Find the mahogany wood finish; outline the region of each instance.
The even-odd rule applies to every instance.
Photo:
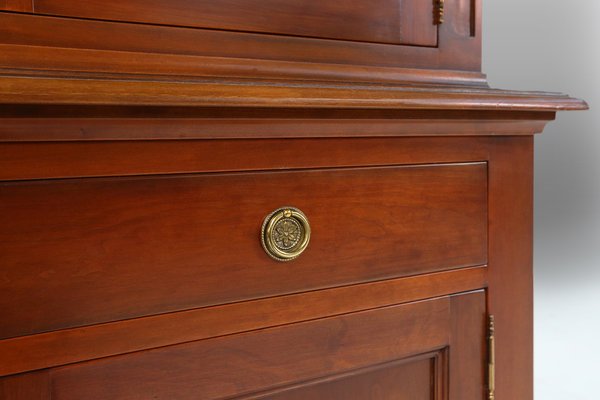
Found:
[[[4,262],[15,267],[5,272],[5,279],[11,285],[1,285],[0,305],[6,317],[0,323],[0,337],[5,338],[57,329],[264,297],[485,264],[487,260],[487,166],[483,163],[356,169],[318,170],[261,174],[237,174],[156,178],[17,182],[0,184],[0,215],[5,229],[0,237],[0,249]],[[256,239],[263,219],[271,211],[290,202],[307,214],[314,232],[312,248],[289,268],[275,268]],[[31,291],[48,293],[37,301],[31,298]],[[62,279],[52,280],[49,271],[58,271]]]
[[[300,2],[293,0],[231,0],[225,1],[203,0],[159,0],[155,1],[131,0],[125,2],[113,0],[89,0],[84,3],[74,0],[35,0],[36,13],[65,16],[121,21],[251,32],[366,42],[431,46],[437,45],[437,26],[433,24],[434,17],[431,3],[418,0],[373,0],[367,8],[360,1],[342,2],[324,2],[317,0],[307,0]]]
[[[0,0],[0,396],[1,400],[252,399],[343,399],[478,400],[489,398],[490,380],[494,378],[496,400],[532,400],[532,214],[533,138],[561,110],[586,110],[585,102],[558,94],[490,89],[481,70],[481,0],[444,0],[444,21],[440,22],[439,1],[190,0],[144,1]],[[260,243],[261,222],[268,213],[287,204],[304,210],[312,227],[311,244],[298,259],[284,264],[268,258]],[[487,317],[495,315],[495,376],[488,374]]]
[[[494,164],[490,164],[490,173],[489,188],[490,192],[489,215],[490,254],[488,303],[490,312],[496,316],[497,345],[500,350],[496,355],[498,390],[498,398],[533,398],[533,250],[531,244],[533,240],[533,137],[514,138],[510,143],[499,143],[494,149],[497,160]]]
[[[202,65],[206,57],[213,66],[209,68],[213,76],[224,76],[238,75],[240,59],[255,59],[253,69],[278,79],[283,74],[316,78],[321,70],[329,70],[329,80],[337,74],[338,68],[351,72],[365,82],[374,79],[364,66],[419,68],[471,71],[477,82],[483,84],[480,69],[481,37],[478,24],[471,36],[471,12],[480,13],[479,0],[445,0],[445,24],[439,26],[439,46],[432,47],[324,39],[310,37],[242,32],[237,30],[207,29],[141,24],[130,24],[88,19],[53,17],[41,15],[0,14],[0,36],[5,44],[17,45],[20,52],[30,54],[27,63],[11,63],[11,56],[0,58],[0,66],[31,70],[48,70],[49,64],[61,63],[65,71],[81,71],[81,62],[90,62],[82,71],[95,71],[103,64],[112,73],[123,74],[143,67],[148,56],[152,59],[152,54],[186,55],[195,57],[186,63],[192,71],[207,71]],[[370,6],[357,1],[343,3],[347,7],[310,0],[301,4],[311,3],[320,7],[335,7],[346,14],[359,15],[381,15],[395,15],[411,28],[409,37],[421,37],[420,31],[432,31],[434,2],[410,0],[399,2],[383,0],[377,2],[390,6],[379,12],[369,11]],[[319,23],[312,25],[313,29],[333,29],[337,32],[348,32],[348,22],[332,13]],[[419,24],[412,23],[414,15],[407,12],[398,15],[395,9],[399,3],[411,4],[420,15],[430,11],[430,18]],[[111,68],[113,54],[123,59],[123,51],[132,52],[126,65],[119,63]],[[64,53],[63,48],[85,49],[88,55],[72,57],[73,53]],[[47,59],[36,56],[39,46],[54,50]],[[221,10],[233,1],[202,1]],[[269,13],[278,12],[277,7],[256,20],[268,19],[267,26],[277,24],[277,17],[268,18]],[[147,2],[137,2],[145,6],[127,15],[128,19],[144,10],[147,16],[150,9]],[[369,25],[374,31],[368,35],[377,37],[380,20],[373,24],[363,24],[363,33]],[[285,29],[300,30],[299,20],[294,19]],[[256,0],[242,0],[238,4],[264,4]],[[269,61],[288,62],[274,69]],[[178,1],[191,7],[199,1]],[[153,16],[153,20],[166,18],[163,12]],[[307,15],[315,15],[315,10],[303,9]],[[277,4],[297,4],[293,1],[278,1]],[[121,2],[118,7],[126,7],[131,2]],[[172,4],[165,1],[155,2],[151,4]],[[76,2],[59,2],[78,6]],[[178,57],[175,64],[186,61]],[[448,75],[442,71],[433,75]],[[227,59],[219,62],[215,57]],[[250,73],[249,77],[256,77],[256,73]],[[101,6],[101,13],[108,12]],[[82,13],[88,7],[80,7]],[[220,66],[215,70],[215,61]],[[453,8],[449,3],[457,3]],[[395,73],[389,70],[386,75]]]
[[[0,177],[4,180],[31,180],[57,178],[73,178],[109,176],[168,175],[179,173],[206,173],[292,169],[342,168],[355,166],[370,167],[391,165],[436,164],[488,161],[493,139],[475,137],[471,138],[407,138],[402,140],[374,138],[317,139],[287,139],[284,147],[279,140],[257,140],[131,141],[106,141],[6,143],[0,146]]]
[[[304,391],[315,393],[321,398],[331,391],[340,398],[345,389],[330,386],[331,380],[359,378],[368,381],[360,387],[369,394],[365,397],[358,397],[359,391],[348,398],[373,398],[379,389],[385,397],[392,397],[397,389],[416,396],[443,399],[443,393],[458,382],[453,375],[447,382],[446,375],[449,365],[458,376],[469,376],[478,390],[471,391],[459,384],[454,397],[466,400],[481,399],[483,367],[481,362],[485,339],[485,297],[482,292],[451,298],[444,298],[323,319],[250,333],[207,340],[69,367],[58,368],[52,375],[55,399],[107,398],[119,400],[153,397],[159,399],[194,399],[200,397],[207,399],[237,398],[252,399],[288,398],[286,393]],[[388,386],[368,388],[372,377],[366,376],[371,371],[363,369],[378,366],[379,371],[389,373],[399,360],[416,365],[404,380],[397,374],[395,382]],[[431,360],[430,368],[424,368],[415,356]],[[435,357],[444,358],[436,363]]]
[[[122,105],[132,104],[153,106],[166,105],[206,107],[210,106],[263,107],[389,109],[480,110],[517,110],[528,111],[579,110],[583,107],[580,101],[567,96],[473,88],[469,92],[456,88],[436,88],[388,87],[377,85],[357,85],[323,84],[317,87],[306,84],[285,84],[270,82],[260,82],[250,85],[243,82],[231,82],[216,84],[209,82],[196,82],[184,84],[176,82],[154,81],[124,81],[108,80],[39,78],[35,80],[19,77],[0,78],[0,102],[7,103],[49,104]],[[239,96],[240,92],[244,92],[246,96]]]
[[[479,136],[483,134],[496,135],[530,135],[541,132],[548,121],[555,117],[550,112],[518,112],[503,114],[496,112],[484,112],[477,114],[463,111],[441,112],[437,115],[429,111],[400,112],[393,110],[356,110],[350,113],[329,112],[324,114],[315,110],[300,119],[296,112],[289,116],[290,110],[280,110],[276,115],[272,112],[262,119],[260,110],[253,110],[252,114],[244,113],[237,115],[231,110],[225,118],[212,109],[190,115],[186,113],[182,117],[180,109],[171,109],[161,118],[142,118],[139,107],[130,111],[138,117],[128,118],[112,114],[116,110],[101,108],[95,112],[96,116],[88,118],[67,117],[70,115],[80,115],[80,110],[63,110],[59,107],[50,109],[54,116],[39,117],[25,121],[21,118],[14,118],[9,107],[4,109],[7,114],[0,128],[0,139],[4,141],[24,142],[41,140],[46,141],[108,141],[182,139],[226,139],[299,138],[427,136]],[[179,147],[175,154],[185,150],[190,143],[173,142],[169,145]],[[152,144],[135,142],[127,144],[140,150]],[[231,145],[242,144],[250,146],[250,142],[235,142]],[[162,114],[160,109],[151,108],[151,112]],[[194,146],[205,145],[198,142],[191,142]],[[265,146],[269,143],[262,141],[260,145]],[[364,146],[371,141],[363,141]],[[34,107],[33,112],[40,114]],[[33,150],[32,146],[24,147]]]
[[[431,400],[435,394],[435,387],[432,382],[437,382],[441,378],[439,374],[431,377],[433,371],[439,371],[435,361],[443,357],[438,353],[434,357],[415,360],[411,362],[402,361],[391,365],[387,364],[319,380],[310,382],[306,385],[299,385],[285,390],[244,397],[248,399],[268,399],[273,400],[284,399],[293,400],[314,399],[318,400],[337,399],[360,399],[377,398],[385,400],[398,399],[398,393],[411,393],[411,399],[418,400]]]
[[[188,51],[192,54],[178,54],[144,53],[128,51],[101,50],[9,44],[0,44],[0,68],[11,74],[22,74],[25,67],[29,75],[46,75],[50,73],[63,76],[78,76],[85,77],[90,72],[99,75],[107,76],[131,74],[162,78],[169,75],[177,74],[191,80],[209,77],[230,76],[238,78],[320,79],[334,81],[345,81],[394,82],[453,84],[458,82],[474,86],[485,86],[485,79],[481,73],[470,71],[456,71],[415,69],[413,63],[406,63],[414,68],[397,68],[386,66],[372,66],[366,67],[347,64],[325,64],[303,61],[260,60],[244,58],[227,58],[215,56],[196,56],[192,53],[193,47]],[[173,45],[181,46],[182,38]],[[112,48],[119,48],[119,41]],[[407,47],[413,51],[418,47]],[[286,49],[280,48],[278,54]],[[121,28],[117,26],[112,29]]]
[[[32,373],[12,376],[0,380],[0,398],[10,400],[16,399],[39,400],[49,400],[51,397],[51,383],[49,374],[45,371],[41,371]]]
[[[423,299],[470,291],[487,286],[487,267],[477,267],[382,281],[354,286],[348,286],[304,293],[165,314],[25,336],[0,341],[0,351],[7,363],[0,365],[0,375],[8,375],[105,357],[242,332],[314,319],[326,315],[336,315],[408,302],[414,299]],[[120,337],[124,340],[115,341],[114,337]],[[24,359],[23,354],[30,355]]]
[[[14,11],[23,12],[33,12],[33,0],[0,0],[0,10]]]

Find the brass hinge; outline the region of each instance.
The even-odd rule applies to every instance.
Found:
[[[495,320],[494,315],[490,315],[488,319],[488,400],[495,400]]]
[[[434,0],[434,24],[437,25],[441,25],[444,21],[444,0]]]

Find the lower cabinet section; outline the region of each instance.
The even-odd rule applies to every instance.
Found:
[[[31,398],[68,400],[93,399],[121,400],[158,399],[306,399],[480,400],[484,397],[486,352],[485,317],[485,293],[481,291],[319,319],[310,321],[172,346],[56,368],[31,374],[6,378],[0,385],[1,392],[6,400]],[[31,380],[30,390],[40,392],[23,397],[18,396],[27,385],[28,376]]]

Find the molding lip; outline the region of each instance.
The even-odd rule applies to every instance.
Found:
[[[367,84],[360,84],[333,82],[292,82],[215,80],[186,82],[181,81],[133,80],[0,76],[0,104],[79,105],[161,106],[214,107],[236,107],[358,109],[457,110],[538,111],[586,110],[589,106],[584,101],[560,94],[539,92],[520,92],[469,86],[464,87]]]
[[[553,120],[554,113],[536,113],[545,118],[537,119],[474,119],[470,120],[460,119],[383,119],[379,118],[359,119],[263,118],[259,119],[247,118],[222,119],[200,118],[5,118],[0,118],[0,142],[18,142],[109,141],[234,139],[327,138],[468,136],[506,136],[529,135],[541,133],[548,122]]]

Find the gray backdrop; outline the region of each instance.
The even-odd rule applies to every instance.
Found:
[[[588,100],[591,111],[559,114],[557,121],[550,124],[544,134],[536,137],[535,232],[535,369],[536,399],[541,400],[595,400],[600,398],[596,387],[599,380],[598,367],[600,328],[600,133],[600,4],[599,0],[484,0],[484,69],[492,86],[512,89],[558,91]]]

